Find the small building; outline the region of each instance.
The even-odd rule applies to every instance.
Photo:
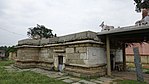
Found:
[[[15,52],[9,52],[9,60],[15,60],[17,57],[17,53]]]
[[[36,67],[45,69],[50,70],[56,70],[63,71],[69,74],[76,76],[101,76],[106,75],[107,67],[106,58],[106,54],[105,43],[101,42],[101,40],[97,35],[97,33],[89,31],[84,31],[86,32],[82,32],[68,35],[57,37],[45,39],[38,40],[30,39],[25,39],[18,42],[17,51],[17,53],[16,66],[22,68],[27,68]],[[116,65],[122,64],[123,60],[122,55],[122,50],[120,49],[111,49],[111,69],[114,70]]]
[[[5,50],[0,50],[0,58],[4,58],[5,56]]]
[[[15,65],[18,67],[23,68],[33,68],[33,67],[46,69],[49,70],[54,70],[63,71],[69,74],[76,76],[88,76],[102,76],[107,74],[107,75],[111,76],[111,71],[114,70],[126,70],[126,62],[125,49],[126,43],[143,42],[149,42],[149,25],[144,25],[146,26],[132,26],[113,29],[109,31],[105,31],[96,33],[97,32],[88,31],[57,37],[52,38],[35,40],[33,39],[27,39],[21,40],[18,42],[17,51],[17,57]]]
[[[134,43],[133,45],[139,48],[139,52],[141,57],[140,56],[141,60],[141,61],[143,65],[143,67],[149,67],[149,43]],[[128,65],[134,66],[134,59],[133,46],[130,46],[126,48],[126,61]]]

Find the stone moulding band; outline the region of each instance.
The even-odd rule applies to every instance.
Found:
[[[99,42],[91,40],[85,40],[81,41],[69,42],[56,44],[49,44],[44,46],[48,47],[53,46],[59,46],[68,45],[77,44],[86,43],[90,43],[101,44],[105,44],[103,42]]]
[[[25,61],[21,60],[17,60],[16,62],[25,63],[44,63],[49,64],[53,64],[55,62],[51,62],[41,61],[37,61],[29,60]]]
[[[100,44],[103,45],[104,43],[103,42],[99,42],[91,40],[85,40],[81,41],[69,42],[56,44],[50,44],[41,46],[27,45],[22,45],[15,47],[17,48],[21,48],[25,47],[36,48],[49,47],[58,46],[62,46],[75,44],[88,43]]]
[[[64,64],[67,66],[74,66],[86,68],[90,68],[99,67],[106,66],[106,64],[102,64],[98,65],[94,66],[96,65],[92,66],[94,65],[87,65],[89,66],[85,65],[75,64]]]

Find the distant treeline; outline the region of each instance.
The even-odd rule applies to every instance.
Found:
[[[0,50],[4,50],[5,52],[5,57],[8,57],[10,52],[16,52],[15,46],[0,46]]]

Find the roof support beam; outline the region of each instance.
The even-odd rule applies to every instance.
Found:
[[[110,76],[111,76],[111,69],[110,56],[110,42],[109,37],[110,36],[106,35],[106,48],[107,60],[107,75]]]

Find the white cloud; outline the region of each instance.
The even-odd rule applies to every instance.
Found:
[[[27,37],[26,33],[29,27],[36,26],[36,24],[40,24],[44,25],[49,28],[50,28],[56,33],[59,35],[64,35],[76,32],[84,31],[89,30],[97,32],[101,31],[100,30],[99,24],[104,20],[106,24],[113,25],[116,27],[119,26],[124,26],[133,25],[135,21],[139,19],[140,18],[140,14],[136,13],[134,7],[133,0],[101,0],[51,0],[1,0],[0,3],[0,27],[2,27],[13,32],[19,33],[24,35],[25,36],[15,35],[13,34],[2,30],[1,29],[0,34],[6,36],[6,38],[2,37],[0,37],[1,40],[0,45],[11,45],[16,44],[18,40],[22,39]]]

